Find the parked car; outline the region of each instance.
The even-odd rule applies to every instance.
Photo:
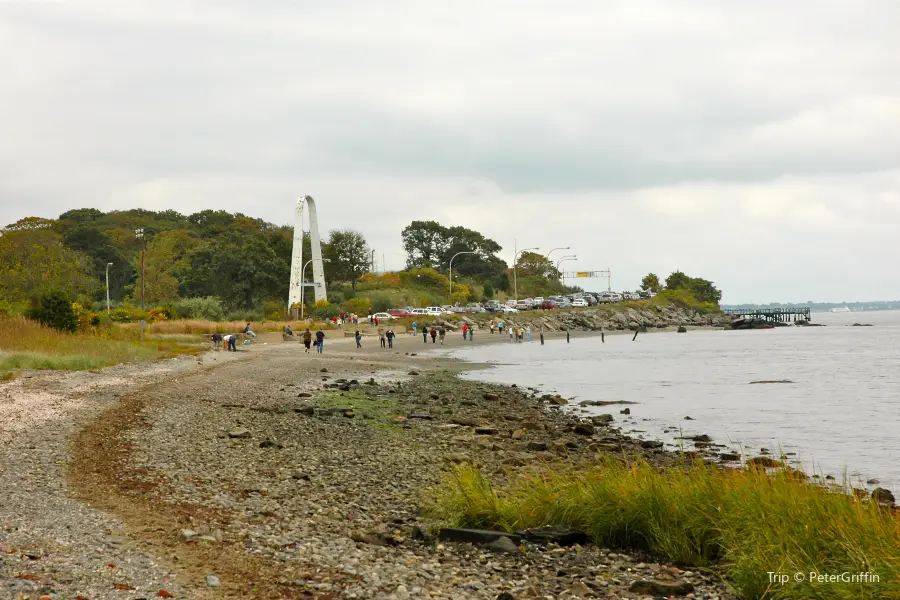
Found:
[[[517,309],[509,306],[504,305],[500,307],[500,311],[504,314],[516,313],[519,312]]]
[[[572,306],[575,307],[587,307],[588,305],[588,301],[583,298],[577,298],[572,302]]]
[[[423,308],[415,308],[411,311],[414,316],[422,316],[427,315],[427,309]]]
[[[568,300],[562,300],[562,301],[558,303],[557,307],[561,309],[572,308],[572,303]]]
[[[425,308],[425,314],[429,316],[435,316],[437,317],[445,315],[445,310],[441,307],[433,306]]]
[[[388,309],[387,313],[394,318],[406,318],[415,316],[411,311],[405,308],[400,309]]]
[[[544,300],[546,301],[542,302],[540,308],[543,310],[550,310],[555,309],[558,307],[557,303],[551,300]]]
[[[520,300],[516,302],[515,308],[519,311],[526,311],[531,309],[531,302],[524,300]]]
[[[380,321],[385,320],[390,320],[394,318],[392,315],[386,312],[379,312],[373,314],[371,317],[376,318]]]

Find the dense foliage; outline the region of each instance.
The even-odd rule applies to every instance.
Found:
[[[0,230],[0,312],[24,313],[32,299],[63,289],[70,300],[96,313],[105,312],[107,280],[112,311],[103,317],[113,322],[182,318],[216,320],[283,319],[288,292],[294,229],[226,211],[207,210],[185,216],[175,211],[132,210],[104,212],[89,208],[66,211],[56,221],[30,216]],[[331,230],[323,243],[323,262],[330,306],[308,307],[322,317],[347,308],[354,298],[353,312],[381,311],[391,307],[440,305],[509,297],[515,285],[519,298],[571,293],[579,289],[564,286],[555,264],[539,253],[522,252],[513,270],[498,255],[502,246],[478,232],[461,226],[447,227],[433,221],[413,221],[400,233],[407,256],[407,269],[398,273],[371,274],[371,251],[363,233],[348,229]],[[676,272],[666,278],[665,287],[683,301],[715,306],[722,295],[711,282]],[[653,274],[644,279],[643,288],[658,291],[663,287]],[[304,258],[312,256],[309,235],[303,235]]]

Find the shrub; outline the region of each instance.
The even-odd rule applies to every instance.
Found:
[[[344,309],[345,311],[359,315],[366,315],[372,307],[372,301],[368,298],[354,298],[344,303]]]
[[[112,321],[120,323],[136,322],[150,319],[149,313],[138,308],[129,306],[121,306],[110,311],[109,315]]]
[[[64,292],[54,290],[43,293],[35,299],[26,313],[27,317],[44,325],[60,331],[75,332],[78,327],[78,319],[68,296]]]
[[[682,288],[680,289],[665,289],[655,296],[654,300],[670,303],[680,307],[695,310],[701,313],[717,312],[721,310],[717,304],[706,302],[701,302],[687,289]]]
[[[225,310],[220,300],[215,297],[195,298],[187,298],[177,301],[175,305],[176,311],[179,318],[204,320],[213,321],[220,321],[224,319],[225,315]]]
[[[394,303],[389,295],[385,293],[375,293],[370,297],[372,310],[374,312],[384,312],[393,307]]]
[[[285,316],[285,305],[281,302],[268,300],[263,303],[263,312],[266,319],[271,320],[282,320]]]
[[[338,306],[332,305],[326,300],[319,300],[314,303],[310,313],[314,318],[326,320],[339,315],[341,310]]]
[[[494,289],[492,284],[490,281],[486,281],[483,286],[483,296],[489,299],[494,297]]]
[[[148,314],[150,322],[154,322],[170,320],[177,318],[177,312],[175,308],[171,306],[161,306],[151,309]]]

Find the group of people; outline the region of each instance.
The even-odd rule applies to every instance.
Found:
[[[429,334],[432,340],[434,344],[439,336],[441,345],[443,346],[446,335],[446,330],[443,326],[437,327],[433,325],[429,331],[428,326],[425,326],[422,331],[423,339],[423,343],[427,343]]]
[[[386,332],[383,328],[379,328],[378,331],[381,347],[384,348],[386,347],[393,348],[393,341],[395,337],[395,333],[393,328],[388,328]],[[360,347],[359,342],[359,338],[357,338],[357,347]],[[376,321],[377,324],[377,318]]]
[[[308,327],[301,335],[306,353],[310,352],[311,347],[316,347],[317,353],[323,353],[324,349],[324,340],[325,336],[324,332],[320,329],[313,335]],[[293,336],[294,333],[289,324],[284,327],[284,334],[287,335]],[[315,336],[315,342],[313,339]]]
[[[525,327],[508,328],[509,337],[510,341],[514,341],[517,343],[524,341],[531,341],[531,329],[530,325]]]

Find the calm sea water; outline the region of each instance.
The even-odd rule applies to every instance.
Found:
[[[900,488],[900,311],[813,314],[813,321],[828,326],[752,331],[692,331],[686,334],[666,333],[640,334],[633,343],[630,335],[607,335],[605,344],[597,337],[527,344],[496,344],[453,351],[452,356],[496,365],[491,369],[474,371],[464,375],[471,379],[531,386],[581,400],[632,400],[630,418],[618,413],[622,405],[584,409],[590,414],[613,413],[619,426],[639,437],[673,442],[678,433],[664,433],[665,427],[681,427],[684,435],[707,433],[718,443],[743,451],[747,457],[758,455],[761,448],[770,448],[773,454],[796,453],[797,464],[811,473],[835,476],[839,482],[846,473],[854,484],[877,478],[882,486]],[[749,384],[758,380],[789,380],[794,383]],[[851,327],[854,322],[871,323],[874,327]]]

